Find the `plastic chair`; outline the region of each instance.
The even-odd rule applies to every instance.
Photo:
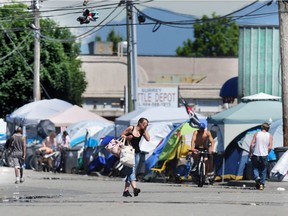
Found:
[[[167,177],[166,179],[165,171],[167,166],[167,162],[171,160],[165,160],[161,167],[159,168],[151,168],[152,172],[152,181],[155,181],[158,177],[159,179],[159,177],[164,179],[164,182],[167,182]]]

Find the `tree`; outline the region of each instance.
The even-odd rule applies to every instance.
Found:
[[[113,29],[108,33],[107,38],[106,40],[109,41],[113,42],[113,53],[117,53],[118,49],[118,43],[122,41],[123,41],[122,35],[121,37],[118,33],[117,35],[114,29]]]
[[[213,13],[211,19],[204,15],[201,20],[196,20],[195,24],[193,25],[194,29],[194,36],[195,40],[187,39],[188,40],[183,42],[183,47],[178,46],[175,53],[179,56],[192,56],[199,57],[208,56],[212,57],[221,56],[238,56],[238,46],[239,30],[238,26],[235,21],[232,21],[232,19],[227,17],[222,18],[218,16]]]
[[[96,42],[101,42],[102,40],[101,36],[96,36],[95,39]]]
[[[11,5],[5,5],[0,11],[0,18],[7,21],[0,23],[1,30],[0,35],[0,94],[0,117],[4,117],[8,114],[12,112],[17,108],[33,100],[33,74],[34,52],[34,31],[28,27],[31,22],[32,14],[26,10],[27,6],[23,4],[15,4]],[[85,90],[87,83],[85,79],[85,73],[80,69],[81,65],[81,61],[77,58],[80,53],[80,45],[76,43],[71,32],[66,29],[60,29],[54,21],[49,19],[40,19],[41,33],[40,74],[41,95],[45,98],[56,98],[64,100],[74,104],[81,105],[82,101],[81,95]]]

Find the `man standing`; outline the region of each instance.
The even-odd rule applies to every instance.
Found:
[[[261,126],[261,131],[254,134],[250,147],[250,157],[252,162],[253,170],[253,176],[255,180],[257,189],[263,190],[264,188],[266,177],[268,161],[268,155],[272,148],[272,135],[268,132],[270,128],[269,124],[265,122]]]
[[[22,128],[20,127],[18,127],[15,132],[15,133],[12,137],[12,143],[11,141],[12,149],[12,156],[14,165],[16,181],[15,180],[15,184],[22,183],[24,182],[23,171],[23,167],[26,155],[26,140],[24,136],[23,138],[22,132]]]

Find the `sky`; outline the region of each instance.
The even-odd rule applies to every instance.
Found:
[[[138,55],[175,55],[175,51],[177,47],[182,45],[188,38],[193,39],[193,31],[192,24],[188,25],[164,25],[158,26],[155,20],[159,20],[163,22],[172,21],[183,22],[189,20],[191,22],[196,18],[200,18],[204,15],[210,16],[214,11],[217,15],[224,16],[251,4],[257,1],[245,0],[173,0],[134,0],[135,7],[151,19],[146,19],[145,24],[139,25],[137,22],[137,47]],[[93,9],[97,9],[99,13],[99,19],[86,25],[80,25],[76,19],[81,15],[84,8],[82,4],[84,0],[45,0],[41,2],[41,17],[49,17],[55,20],[62,27],[68,27],[82,45],[81,50],[82,54],[88,53],[88,43],[95,40],[95,36],[100,36],[104,42],[108,33],[113,29],[126,40],[126,11],[124,6],[116,7],[120,0],[90,0],[86,8]],[[238,16],[236,20],[239,24],[244,25],[258,24],[274,25],[278,25],[278,9],[274,0],[270,6],[266,5],[269,1],[262,0],[237,13],[233,14],[234,17]],[[0,0],[0,4],[6,1]],[[24,0],[21,2],[28,2],[30,1]]]

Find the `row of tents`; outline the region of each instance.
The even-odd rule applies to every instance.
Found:
[[[137,110],[117,118],[114,123],[101,117],[82,108],[57,99],[33,102],[20,108],[7,117],[8,132],[12,133],[16,125],[25,126],[28,137],[33,140],[40,130],[39,127],[47,133],[47,128],[55,126],[65,126],[70,136],[72,148],[77,147],[81,147],[85,148],[90,147],[95,148],[99,145],[101,138],[106,136],[117,137],[129,125],[136,125],[139,118],[144,117],[148,118],[150,122],[149,127],[149,132],[151,136],[151,142],[141,141],[140,147],[143,152],[148,152],[145,156],[145,172],[147,173],[160,161],[171,160],[185,154],[190,145],[192,135],[196,128],[192,128],[187,124],[188,116],[184,107],[176,108],[157,107]],[[245,99],[240,103],[231,108],[209,117],[208,118],[197,113],[197,115],[201,121],[206,123],[215,136],[215,150],[217,154],[216,161],[216,174],[222,178],[242,179],[244,175],[244,170],[249,161],[247,146],[250,134],[257,130],[263,122],[272,122],[271,127],[271,132],[274,137],[274,147],[279,147],[283,146],[283,130],[281,131],[282,121],[282,104],[279,100],[279,98],[261,93]]]

